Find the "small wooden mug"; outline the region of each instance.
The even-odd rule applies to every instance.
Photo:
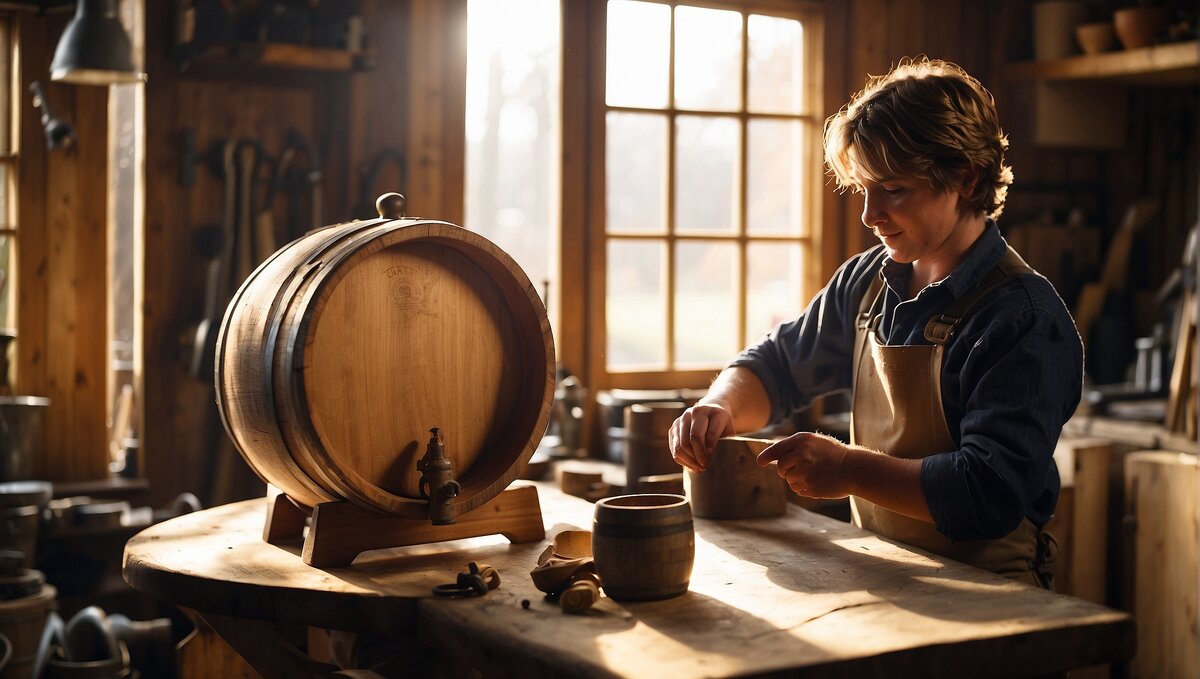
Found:
[[[788,487],[778,474],[776,462],[772,462],[765,467],[759,467],[756,461],[757,455],[773,442],[769,440],[740,437],[727,437],[719,440],[710,458],[707,469],[703,472],[685,471],[685,492],[691,501],[694,517],[708,519],[747,519],[783,515],[786,511]]]

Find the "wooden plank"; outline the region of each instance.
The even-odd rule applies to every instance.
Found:
[[[1101,604],[1106,603],[1107,554],[1108,544],[1107,522],[1109,502],[1109,474],[1112,445],[1109,440],[1094,438],[1060,440],[1055,452],[1062,485],[1058,508],[1047,529],[1059,542],[1058,571],[1056,591]]]
[[[1200,468],[1196,456],[1158,451],[1144,451],[1130,454],[1125,460],[1127,511],[1135,520],[1134,552],[1134,595],[1133,610],[1137,623],[1137,653],[1131,664],[1132,677],[1175,677],[1192,676],[1200,665],[1200,633],[1196,626],[1196,616],[1200,606],[1200,544]]]
[[[423,640],[440,652],[482,667],[532,667],[542,674],[570,671],[573,676],[647,676],[647,667],[662,676],[720,676],[761,674],[801,669],[820,677],[842,672],[928,674],[931,667],[949,676],[985,666],[1000,676],[1053,672],[1131,657],[1133,626],[1128,615],[1075,598],[1062,596],[890,543],[851,525],[789,506],[786,517],[740,521],[695,521],[697,553],[689,593],[671,600],[620,605],[605,597],[585,616],[564,616],[555,603],[544,601],[527,576],[544,544],[519,545],[494,537],[383,550],[360,556],[351,567],[319,570],[303,565],[297,545],[268,545],[260,539],[265,500],[254,500],[186,515],[147,529],[127,543],[123,573],[133,587],[169,601],[224,615],[375,632],[417,627]],[[492,565],[502,573],[503,585],[482,598],[444,601],[430,596],[431,586],[451,581],[470,561]],[[538,483],[548,533],[591,524],[593,506]]]

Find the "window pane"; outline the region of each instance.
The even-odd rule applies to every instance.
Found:
[[[681,232],[708,232],[735,233],[737,229],[738,192],[739,124],[735,119],[692,116],[679,116],[676,120],[676,194],[675,207],[676,229]]]
[[[747,251],[747,312],[745,345],[756,340],[779,323],[796,317],[801,310],[801,283],[803,271],[800,245],[793,243],[749,243]]]
[[[753,15],[748,20],[749,45],[748,70],[749,110],[757,112],[787,113],[798,114],[802,111],[803,33],[801,22],[795,20]]]
[[[739,274],[737,247],[734,243],[702,241],[679,241],[676,250],[675,354],[677,367],[720,366],[730,360],[738,348],[736,291]]]
[[[801,124],[794,120],[751,120],[748,127],[747,180],[747,232],[751,234],[799,234],[802,226],[801,207],[802,185],[802,143],[803,135]]]
[[[676,7],[675,107],[688,109],[726,111],[739,110],[742,72],[742,15],[737,12],[690,7]]]
[[[665,367],[666,353],[665,243],[657,241],[610,239],[607,250],[607,293],[606,297],[607,349],[607,362],[609,369],[661,369]]]
[[[663,108],[667,105],[670,39],[670,6],[657,3],[611,0],[608,5],[607,19],[606,84],[606,100],[609,106],[626,106],[652,108]]]
[[[469,0],[467,58],[465,226],[485,235],[515,259],[539,290],[549,281],[552,299],[556,293],[560,180],[559,163],[561,28],[558,0]],[[552,322],[556,320],[556,305],[549,303]]]
[[[609,231],[665,233],[666,156],[668,121],[666,115],[609,112],[606,117],[606,224]]]

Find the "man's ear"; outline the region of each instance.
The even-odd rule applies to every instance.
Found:
[[[958,193],[964,198],[969,198],[973,193],[980,177],[980,171],[978,167],[974,166],[970,166],[962,173],[960,187]]]

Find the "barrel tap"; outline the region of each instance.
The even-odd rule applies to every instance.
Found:
[[[431,436],[427,445],[426,455],[417,462],[417,468],[422,474],[419,486],[421,497],[428,501],[429,515],[433,525],[446,525],[455,523],[457,518],[451,501],[459,495],[460,485],[453,477],[453,462],[445,456],[445,449],[440,430],[435,427],[430,430]]]

